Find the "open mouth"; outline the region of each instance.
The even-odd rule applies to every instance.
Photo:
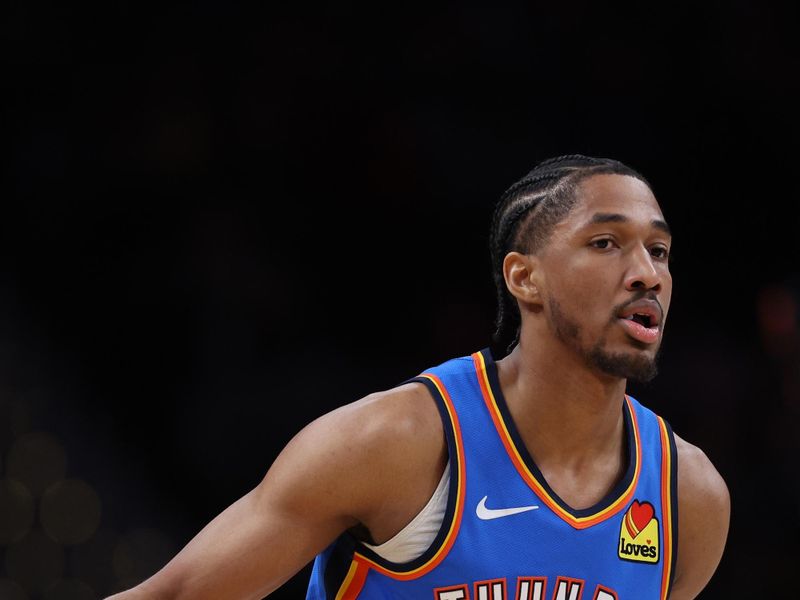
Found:
[[[629,336],[639,342],[646,344],[652,344],[658,341],[660,333],[659,320],[657,316],[642,312],[635,312],[633,314],[621,317],[620,321]]]
[[[626,320],[630,320],[635,322],[641,325],[646,328],[651,328],[653,325],[653,320],[651,315],[640,313],[635,313],[626,318]]]
[[[657,301],[653,299],[640,299],[623,307],[618,314],[619,322],[630,337],[639,342],[646,344],[654,344],[660,339],[660,328],[663,316],[661,308]]]

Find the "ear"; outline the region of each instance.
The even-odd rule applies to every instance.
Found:
[[[541,273],[536,256],[522,254],[518,252],[510,252],[505,257],[503,263],[503,273],[507,288],[516,299],[523,303],[536,305],[542,303],[539,287],[539,280]]]

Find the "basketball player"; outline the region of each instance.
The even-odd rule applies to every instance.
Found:
[[[649,185],[641,175],[617,161],[573,155],[545,161],[506,191],[496,209],[492,227],[492,254],[499,304],[497,340],[510,352],[498,361],[488,349],[434,367],[397,388],[375,394],[323,416],[303,429],[280,454],[261,483],[211,522],[160,573],[114,599],[158,598],[203,599],[256,599],[271,593],[316,556],[308,599],[403,598],[446,600],[690,600],[706,586],[721,558],[727,534],[730,508],[727,486],[702,451],[674,435],[667,423],[625,393],[627,379],[651,380],[671,300],[670,231]],[[452,257],[437,257],[443,271]]]

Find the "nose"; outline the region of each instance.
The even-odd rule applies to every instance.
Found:
[[[625,279],[625,287],[630,291],[660,291],[662,283],[662,274],[655,263],[648,249],[644,247],[640,247],[635,251],[631,253],[631,257],[630,264]]]

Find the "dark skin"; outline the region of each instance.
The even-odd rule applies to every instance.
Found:
[[[592,506],[611,490],[626,468],[620,400],[626,389],[625,372],[639,372],[655,360],[671,298],[672,284],[667,258],[671,240],[659,207],[649,188],[636,178],[617,175],[596,175],[582,181],[577,192],[578,202],[537,254],[508,253],[503,266],[507,287],[519,303],[522,325],[519,345],[498,366],[501,387],[523,441],[552,489],[575,510]],[[278,588],[344,531],[355,528],[366,529],[375,543],[383,543],[399,532],[426,504],[441,477],[448,456],[440,416],[427,390],[419,384],[409,384],[389,391],[377,393],[323,416],[298,433],[272,465],[262,482],[212,521],[163,569],[136,588],[112,597],[116,600],[133,600],[138,598],[257,599]],[[705,587],[720,561],[728,531],[730,504],[727,486],[702,451],[677,437],[680,545],[671,600],[691,600]],[[660,306],[659,331],[655,341],[636,339],[619,316],[627,302],[645,297]]]

